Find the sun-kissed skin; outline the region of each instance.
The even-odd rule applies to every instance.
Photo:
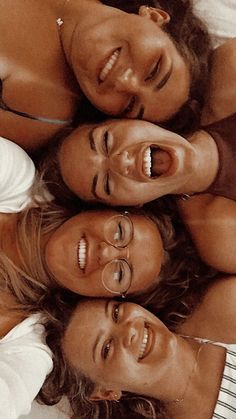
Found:
[[[2,81],[2,100],[12,109],[39,117],[63,120],[67,121],[73,119],[78,103],[81,94],[72,72],[65,59],[65,55],[61,45],[60,30],[56,22],[60,8],[62,8],[63,1],[46,1],[26,0],[23,8],[21,0],[2,1],[0,23],[2,41],[0,51],[0,77]],[[33,150],[46,143],[60,129],[68,123],[60,125],[32,120],[0,109],[0,135],[9,138],[28,150]]]
[[[129,14],[104,5],[96,0],[44,0],[40,3],[35,0],[25,0],[23,9],[20,0],[2,0],[0,23],[3,42],[0,51],[0,77],[2,81],[2,99],[7,106],[17,111],[22,112],[38,117],[64,121],[61,125],[34,120],[0,109],[0,135],[10,138],[28,150],[34,150],[45,144],[63,127],[70,124],[78,107],[82,95],[79,85],[94,105],[105,112],[117,114],[124,112],[131,117],[140,116],[141,108],[145,106],[144,118],[151,119],[153,112],[158,119],[163,120],[174,114],[188,98],[190,82],[189,68],[175,46],[172,40],[161,28],[169,21],[169,15],[163,10],[142,7],[137,15]],[[120,51],[116,63],[108,75],[107,64],[115,51]],[[131,113],[127,108],[135,94],[136,101]],[[56,22],[59,17],[63,23],[60,27]],[[157,103],[163,104],[157,109]],[[170,93],[173,98],[169,102]]]
[[[59,160],[60,168],[64,181],[71,190],[85,200],[97,200],[113,205],[140,205],[168,194],[192,194],[202,192],[186,201],[178,199],[177,203],[182,217],[190,231],[201,256],[206,262],[219,270],[229,273],[236,273],[236,264],[233,250],[235,246],[236,235],[235,224],[236,202],[230,199],[214,195],[204,193],[215,179],[218,171],[220,158],[216,144],[210,134],[203,130],[197,131],[186,139],[176,134],[144,121],[111,120],[99,125],[83,126],[76,129],[63,143],[59,152]],[[152,150],[152,166],[145,162],[146,151],[149,146]],[[219,237],[226,243],[223,247]],[[160,147],[161,153],[154,147]],[[80,155],[85,156],[81,160]],[[83,176],[86,170],[86,178]]]
[[[202,345],[194,340],[181,337],[170,332],[157,318],[140,306],[130,303],[120,303],[116,301],[98,300],[88,300],[79,304],[67,328],[63,344],[65,354],[73,366],[92,379],[96,383],[96,387],[90,398],[95,401],[100,399],[115,400],[122,396],[122,392],[126,391],[156,398],[166,402],[167,409],[174,419],[211,419],[214,410],[222,377],[225,358],[225,352],[224,348],[211,345]],[[203,325],[209,321],[204,315],[206,308],[204,306],[202,318],[206,321],[202,325],[197,322],[194,330],[197,336],[217,340],[217,325],[211,315],[208,326]],[[228,316],[224,315],[221,322],[220,314],[217,318],[222,328],[230,318],[230,325],[220,334],[224,342],[235,342],[234,332],[230,333],[231,321],[230,317],[231,311]],[[207,292],[206,302],[212,303],[211,310],[215,310],[214,299],[209,297]],[[214,293],[216,301],[223,289],[219,289],[219,294],[216,285],[216,290],[208,291]],[[177,398],[181,399],[184,394],[184,400],[180,403],[172,403]],[[142,343],[147,332],[147,344]],[[185,330],[179,332],[185,334],[190,328]],[[221,280],[226,285],[227,281]],[[208,329],[212,332],[207,334]]]
[[[115,211],[92,211],[83,213],[71,218],[49,236],[41,237],[42,255],[46,262],[47,267],[53,275],[52,281],[65,288],[84,295],[113,297],[115,294],[105,288],[102,279],[104,268],[112,261],[125,261],[131,268],[131,281],[128,289],[123,292],[137,292],[150,287],[157,278],[164,260],[164,251],[161,236],[154,222],[144,216],[138,215],[126,214],[132,225],[132,231],[129,243],[123,248],[116,248],[107,241],[119,235],[125,240],[129,233],[122,219],[118,226],[113,221],[113,217],[119,214]],[[23,269],[22,262],[19,256],[17,241],[17,214],[0,214],[0,250],[17,266]],[[4,304],[1,308],[0,337],[8,332],[28,315],[22,310],[10,312],[9,308],[15,307],[16,299],[7,291],[2,290],[1,299]],[[82,237],[86,241],[85,266],[82,270],[79,261],[78,249]],[[119,290],[126,283],[122,271],[122,276],[119,280]],[[148,260],[148,265],[144,264]],[[116,294],[121,295],[121,291]]]
[[[128,233],[123,224],[123,222],[115,227],[109,227],[109,233],[107,228],[106,230],[107,223],[113,216],[120,214],[115,211],[87,211],[71,218],[60,227],[46,240],[45,249],[45,258],[48,269],[59,284],[69,289],[82,295],[95,296],[104,296],[111,297],[115,295],[110,291],[105,288],[102,279],[104,270],[109,262],[117,260],[122,260],[129,264],[132,273],[131,283],[127,293],[132,293],[146,289],[152,285],[154,280],[157,278],[164,260],[164,253],[163,246],[160,234],[154,222],[144,216],[131,214],[126,215],[131,221],[133,225],[133,233],[130,242],[123,248],[118,248],[108,242],[108,237],[120,235],[125,237]],[[85,260],[83,270],[79,256],[82,246],[82,241],[85,241],[85,255],[80,257]],[[119,281],[121,287],[125,280],[123,274]]]
[[[206,125],[224,118],[236,112],[236,42],[236,38],[231,39],[219,47],[213,52],[212,57],[211,70],[209,80],[208,89],[206,93],[205,106],[202,112],[202,124]]]

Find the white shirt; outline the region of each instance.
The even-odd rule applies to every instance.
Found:
[[[36,314],[30,316],[12,329],[5,337],[0,340],[0,419],[18,419],[22,414],[26,414],[30,411],[32,402],[38,393],[47,375],[51,370],[53,366],[51,352],[43,340],[44,327],[37,323],[40,319],[40,315]]]
[[[35,175],[35,166],[31,159],[23,149],[22,149],[16,144],[0,136],[0,212],[7,213],[12,213],[19,212],[25,208],[30,201],[30,194]]]
[[[213,43],[214,47],[216,47],[230,39],[236,36],[236,0],[193,0],[195,14],[196,13],[206,24],[209,32],[212,38]]]

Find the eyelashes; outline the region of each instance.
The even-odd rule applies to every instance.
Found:
[[[114,340],[112,338],[108,338],[110,339],[106,340],[102,348],[101,354],[102,358],[104,361],[108,359],[110,354],[111,349],[114,344]],[[113,322],[116,323],[119,321],[120,309],[121,302],[116,304],[113,304],[111,315]]]

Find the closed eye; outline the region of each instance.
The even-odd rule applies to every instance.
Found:
[[[108,143],[109,139],[108,131],[106,130],[103,135],[103,148],[106,155],[108,155],[109,151]]]
[[[148,75],[145,79],[145,81],[150,81],[154,79],[155,79],[155,78],[159,72],[161,63],[161,56],[159,59],[151,70]]]
[[[120,116],[126,116],[130,114],[134,108],[136,101],[136,96],[132,96],[129,102],[127,107],[125,108]]]
[[[107,172],[104,179],[104,191],[106,195],[110,195],[111,194],[110,183],[110,176],[109,172]]]

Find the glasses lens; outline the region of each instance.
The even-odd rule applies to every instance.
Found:
[[[105,223],[104,230],[105,240],[109,243],[116,247],[122,247],[120,248],[127,246],[131,240],[133,235],[133,226],[131,221],[127,216],[121,215],[117,215],[112,217]]]
[[[130,287],[131,283],[131,269],[128,263],[124,260],[115,260],[108,263],[103,270],[102,279],[105,290],[106,289],[112,293],[119,294],[123,294],[127,292]]]

